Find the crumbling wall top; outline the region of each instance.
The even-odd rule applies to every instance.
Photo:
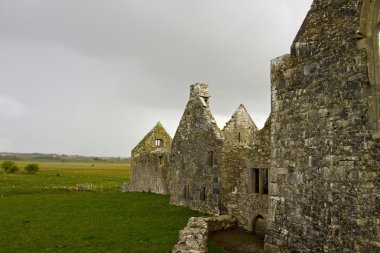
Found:
[[[190,98],[202,97],[209,98],[210,96],[209,90],[208,88],[208,84],[202,83],[195,83],[190,86]]]

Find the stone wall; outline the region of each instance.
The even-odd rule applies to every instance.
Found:
[[[222,230],[233,229],[236,225],[236,219],[230,215],[224,215],[216,217],[194,217],[190,218],[187,225],[184,229],[179,232],[179,240],[173,249],[171,253],[203,253],[207,252],[207,241],[210,233]]]
[[[225,146],[251,146],[254,141],[255,134],[258,130],[256,125],[247,111],[244,105],[242,103],[235,111],[231,117],[231,118],[226,124],[222,131],[223,135],[225,139]]]
[[[342,0],[327,1],[315,0],[291,48],[291,54],[272,61],[272,156],[269,216],[269,231],[266,240],[265,249],[269,252],[380,252],[380,194],[379,189],[380,143],[376,136],[376,130],[373,126],[373,110],[371,103],[375,88],[370,82],[369,69],[371,56],[366,49],[362,49],[360,40],[366,37],[366,32],[360,30],[362,4],[373,4],[380,1]]]
[[[160,122],[143,138],[143,140],[132,150],[132,159],[131,163],[132,171],[132,176],[131,183],[128,187],[130,191],[149,192],[160,194],[168,194],[169,192],[168,176],[169,164],[169,155],[170,153],[172,140],[170,136],[166,131]]]
[[[160,123],[145,137],[133,151],[132,156],[132,183],[126,189],[138,191],[151,191],[157,193],[170,193],[170,200],[172,204],[183,205],[199,211],[211,214],[232,214],[239,218],[239,226],[250,231],[254,230],[255,221],[259,216],[266,221],[268,212],[268,192],[264,193],[262,190],[255,192],[252,185],[257,175],[251,173],[255,169],[260,170],[260,186],[263,190],[263,172],[269,169],[270,149],[270,120],[268,120],[263,129],[259,131],[244,106],[240,105],[222,131],[218,128],[209,108],[210,96],[207,85],[198,83],[190,86],[190,97],[170,148],[170,138]],[[156,139],[164,139],[164,144],[161,148],[153,145]],[[157,160],[159,156],[164,158],[160,167]],[[259,187],[259,180],[256,186]]]
[[[223,146],[223,152],[221,176],[222,191],[224,195],[235,191],[238,185],[238,181],[240,178],[243,168],[245,168],[245,163],[253,144],[255,135],[258,131],[257,127],[248,113],[244,105],[240,105],[231,117],[222,131],[222,134],[225,139]]]
[[[225,153],[226,157],[224,166],[238,169],[236,185],[235,189],[231,192],[225,192],[222,197],[222,202],[227,210],[227,213],[232,214],[238,219],[238,225],[248,231],[254,232],[255,223],[258,217],[262,217],[266,222],[268,218],[269,197],[268,192],[256,192],[252,187],[254,176],[249,170],[259,169],[261,173],[263,169],[270,169],[270,141],[271,121],[269,117],[263,129],[256,131],[253,139],[249,147],[236,148],[232,148],[227,152]],[[235,166],[229,162],[236,161],[236,158],[240,158],[240,162],[235,162]],[[236,164],[240,165],[237,168]]]
[[[190,90],[190,97],[176,133],[173,141],[172,150],[170,158],[170,185],[171,203],[179,205],[184,205],[203,212],[214,214],[219,214],[219,209],[220,201],[219,197],[220,193],[220,169],[222,158],[222,147],[224,139],[209,108],[209,99],[210,97],[207,84],[193,84]]]

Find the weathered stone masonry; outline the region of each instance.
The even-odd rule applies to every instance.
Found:
[[[207,84],[196,84],[191,86],[190,98],[174,138],[173,142],[170,162],[171,180],[170,194],[172,203],[188,206],[196,210],[213,214],[232,214],[237,217],[239,226],[251,231],[253,230],[257,220],[264,221],[267,217],[269,200],[268,195],[268,176],[270,151],[270,122],[263,130],[259,131],[243,105],[240,105],[222,131],[218,127],[209,109],[210,96]],[[267,183],[265,187],[265,177]]]
[[[170,188],[171,202],[175,204],[185,205],[191,207],[196,210],[209,213],[219,214],[220,196],[220,175],[222,156],[222,147],[224,139],[209,108],[209,102],[210,96],[207,84],[196,84],[191,86],[190,91],[190,97],[187,105],[173,140],[172,150],[170,158],[170,162],[171,184]]]
[[[268,182],[270,150],[270,120],[260,132],[243,105],[239,106],[223,130],[219,129],[209,107],[210,95],[207,84],[191,84],[189,100],[186,107],[171,145],[158,149],[152,144],[157,137],[157,125],[132,152],[132,178],[131,189],[137,191],[149,191],[157,193],[170,192],[171,204],[183,205],[202,212],[213,214],[232,214],[237,217],[239,226],[253,232],[257,222],[261,228],[265,227],[265,220],[268,214]],[[168,163],[158,167],[157,156],[169,157]],[[170,139],[160,124],[159,132],[167,137],[164,142],[167,146]]]
[[[315,0],[291,48],[291,54],[278,58],[272,62],[272,161],[270,178],[271,182],[270,186],[269,229],[265,247],[268,252],[380,252],[380,207],[379,186],[380,146],[378,137],[378,112],[379,104],[378,81],[372,81],[373,56],[378,61],[378,47],[379,1],[363,1],[343,0],[325,1]],[[372,22],[376,22],[376,40],[371,38],[366,26],[367,21],[372,28]]]
[[[168,175],[169,156],[171,147],[172,139],[159,121],[155,126],[132,151],[132,160],[131,164],[133,169],[132,178],[129,191],[150,192],[160,194],[169,194]]]
[[[222,169],[228,172],[229,177],[223,185],[234,185],[234,190],[223,190],[222,201],[227,208],[227,212],[237,217],[239,226],[249,231],[256,232],[255,229],[257,222],[266,221],[268,218],[269,194],[268,196],[269,179],[268,175],[270,167],[270,138],[271,122],[269,117],[263,129],[259,130],[255,129],[252,141],[244,145],[240,145],[236,142],[232,145],[226,145],[224,148],[224,163]]]

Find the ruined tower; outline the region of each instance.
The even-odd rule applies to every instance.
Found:
[[[194,209],[205,212],[218,214],[220,201],[219,197],[220,193],[220,170],[222,155],[222,145],[224,140],[209,107],[210,96],[207,84],[198,83],[190,86],[190,96],[178,128],[174,136],[170,161],[170,180],[171,203],[188,206]]]
[[[272,160],[270,180],[269,230],[265,246],[266,252],[380,252],[380,199],[379,184],[380,156],[379,123],[380,117],[379,20],[380,0],[315,0],[291,47],[291,54],[272,60]]]

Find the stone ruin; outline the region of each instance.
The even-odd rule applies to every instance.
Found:
[[[209,107],[210,96],[207,84],[198,83],[191,86],[190,97],[173,141],[159,122],[132,151],[132,179],[128,190],[135,191],[150,192],[160,194],[170,194],[170,200],[172,204],[187,206],[198,211],[217,215],[222,214],[233,214],[238,218],[241,228],[252,231],[254,219],[266,219],[269,205],[268,188],[270,148],[270,119],[262,130],[258,129],[243,105],[239,106],[223,130],[219,129]]]
[[[207,84],[192,84],[189,100],[173,140],[160,125],[155,127],[132,152],[132,190],[170,194],[171,203],[216,215],[228,214],[236,217],[239,227],[252,231],[265,227],[265,252],[380,252],[380,66],[380,0],[314,0],[312,5],[291,47],[291,53],[273,60],[271,64],[271,113],[263,129],[259,131],[245,109],[241,104],[223,130],[219,130],[209,108],[210,96]]]
[[[131,182],[128,191],[151,192],[161,194],[169,194],[169,187],[168,172],[169,156],[172,143],[172,139],[159,121],[153,128],[132,151],[132,165],[133,170]]]

